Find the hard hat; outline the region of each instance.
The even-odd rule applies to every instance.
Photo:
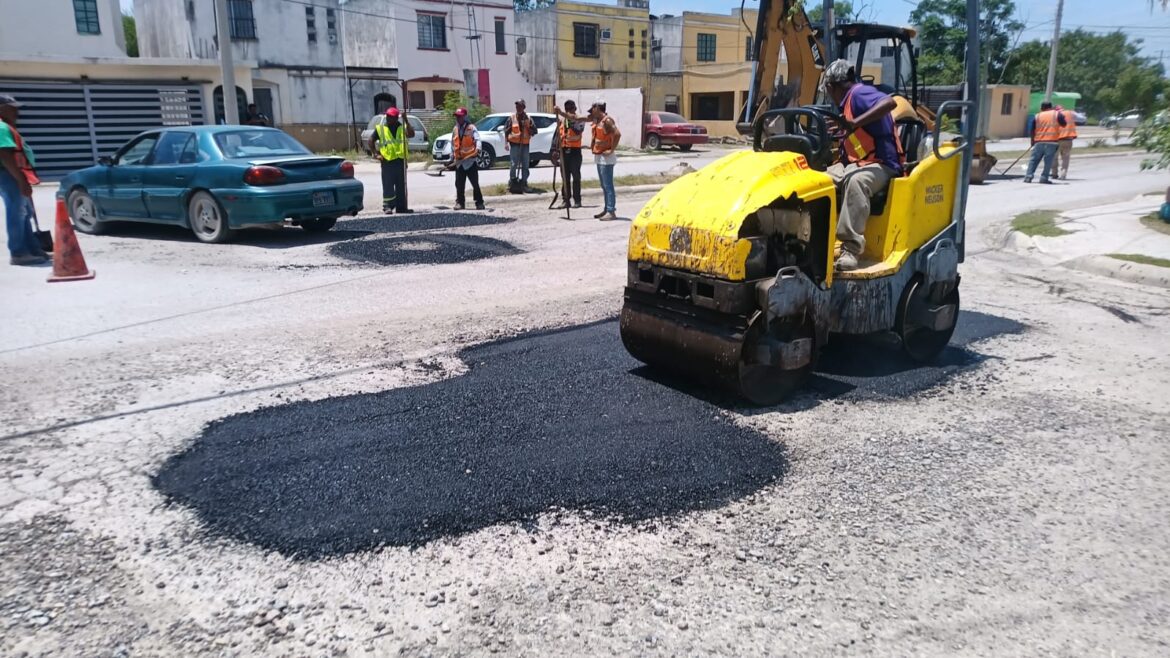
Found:
[[[399,117],[399,112],[398,108],[394,107],[390,107],[385,112],[386,116],[395,118]]]
[[[455,110],[454,115],[457,117],[463,117],[467,115],[467,111],[466,108],[460,107]]]

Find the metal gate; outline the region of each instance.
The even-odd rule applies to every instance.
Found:
[[[15,96],[24,106],[21,110],[19,127],[22,135],[35,151],[38,174],[48,180],[60,178],[72,171],[94,164],[100,156],[110,155],[133,136],[143,131],[164,126],[197,125],[205,123],[204,101],[201,87],[185,84],[30,83],[19,81],[0,81],[0,90]]]

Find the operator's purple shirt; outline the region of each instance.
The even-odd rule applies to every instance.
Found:
[[[898,155],[894,135],[895,126],[892,116],[888,114],[865,127],[865,131],[873,137],[875,144],[875,149],[878,160],[883,164],[896,172],[901,173],[901,164]],[[853,117],[858,117],[889,96],[871,85],[859,83],[854,85],[851,100]],[[841,109],[844,113],[844,104]]]

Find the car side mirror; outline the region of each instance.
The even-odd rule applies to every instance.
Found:
[[[98,164],[105,166],[113,166],[114,164],[113,158],[109,156],[102,156],[98,158]]]
[[[504,126],[499,126],[494,129],[497,132],[501,133],[505,132],[505,130]]]

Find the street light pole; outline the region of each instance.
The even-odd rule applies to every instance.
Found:
[[[239,124],[239,117],[236,93],[236,88],[228,11],[227,6],[227,0],[216,0],[217,40],[220,58],[225,122],[232,125]]]
[[[833,27],[835,22],[834,9],[834,0],[823,0],[823,18],[824,28],[823,42],[827,51],[824,56],[826,68],[836,58],[833,43]]]
[[[1054,35],[1052,40],[1049,66],[1048,70],[1045,94],[1045,102],[1051,102],[1054,91],[1054,86],[1057,63],[1058,49],[1061,31],[1061,25],[1064,0],[1058,0],[1055,21]]]

